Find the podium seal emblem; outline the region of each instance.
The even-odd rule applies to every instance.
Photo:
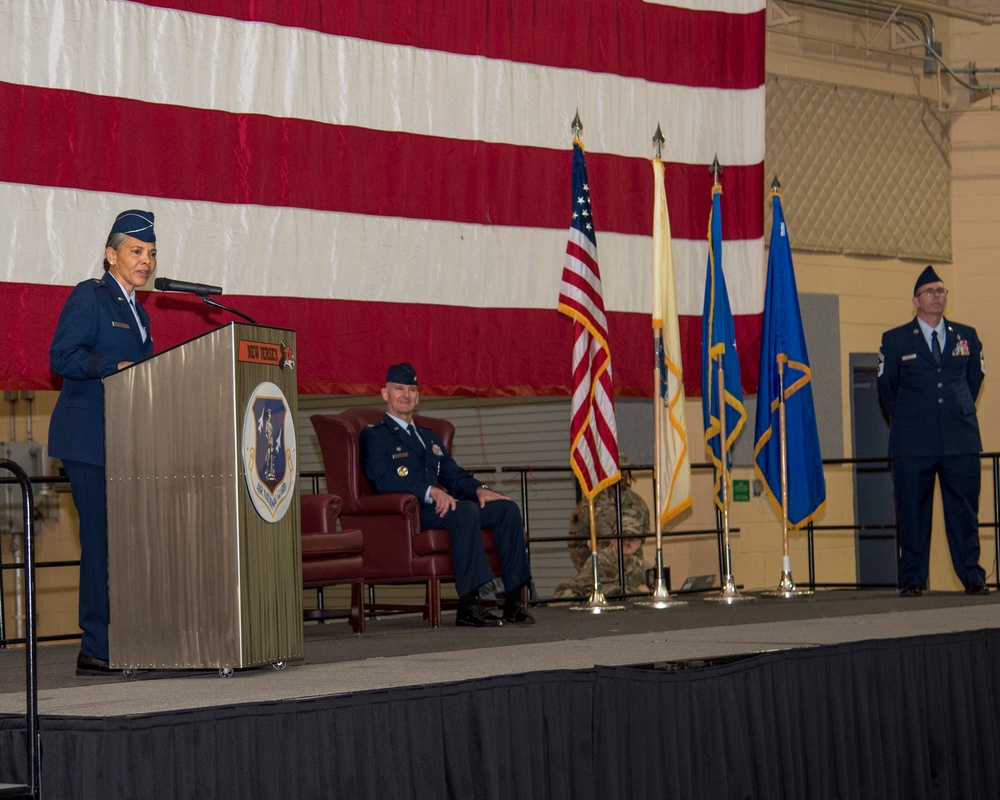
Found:
[[[278,386],[270,382],[262,382],[254,390],[246,406],[242,431],[241,454],[246,484],[256,511],[265,521],[273,523],[282,519],[287,512],[294,494],[297,464],[295,425],[286,397]]]

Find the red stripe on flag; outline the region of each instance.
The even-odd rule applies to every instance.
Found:
[[[461,396],[568,396],[572,385],[566,369],[566,353],[573,349],[573,328],[555,310],[495,309],[255,296],[227,296],[227,303],[267,325],[297,330],[296,365],[299,390],[304,393],[375,395],[384,380],[385,366],[408,354],[436,353],[435,364],[416,364],[421,373],[421,390],[428,395]],[[52,389],[56,379],[48,370],[48,351],[60,312],[71,287],[5,282],[0,297],[0,353],[0,385],[8,389]],[[157,353],[234,320],[231,314],[211,308],[192,296],[139,292],[139,298],[149,313]],[[615,343],[614,394],[649,398],[649,314],[609,312],[609,334]],[[686,391],[692,396],[700,396],[701,317],[680,317]],[[742,375],[757,375],[749,366],[759,360],[760,315],[735,317]],[[431,348],[442,331],[462,331],[464,347]],[[496,349],[495,341],[519,341],[531,346]],[[402,332],[397,336],[372,336],[373,330]],[[578,365],[584,375],[591,365],[586,358]]]
[[[6,146],[0,165],[0,181],[194,201],[302,208],[359,214],[552,229],[564,228],[570,210],[564,188],[570,176],[565,151],[441,138],[248,114],[238,114],[0,83],[0,139]],[[649,160],[597,153],[586,156],[603,232],[651,235],[652,198],[648,190]],[[711,176],[706,165],[667,164],[666,185],[674,238],[703,240],[710,204]],[[727,208],[723,231],[725,240],[762,238],[764,231],[761,194],[765,167],[761,165],[725,167]],[[427,175],[448,175],[445,181],[428,181]],[[323,169],[304,169],[303,164],[323,164]],[[392,180],[386,180],[386,164],[392,164]],[[219,142],[225,146],[205,147],[205,142]]]
[[[352,2],[323,3],[312,0],[132,0],[144,5],[312,30],[322,33],[515,62],[610,73],[687,86],[710,86],[741,89],[759,87],[764,81],[764,56],[765,12],[738,14],[713,13],[670,7],[633,0],[578,0],[571,4],[560,0],[478,0],[401,3],[397,0],[356,0]]]

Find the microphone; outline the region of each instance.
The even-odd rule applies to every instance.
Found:
[[[200,284],[166,278],[156,278],[154,284],[156,289],[162,291],[170,291],[191,293],[203,297],[207,297],[211,295],[220,295],[224,292],[221,287]]]

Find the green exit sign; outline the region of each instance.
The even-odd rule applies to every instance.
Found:
[[[734,502],[750,502],[750,480],[733,480],[733,498]]]

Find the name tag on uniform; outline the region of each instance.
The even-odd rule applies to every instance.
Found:
[[[121,322],[117,321],[112,321],[112,326],[118,328],[129,329],[130,326],[126,323]]]
[[[402,452],[398,453],[394,453],[392,456],[393,459],[405,458],[408,457],[409,453],[407,452]]]
[[[911,354],[905,355],[901,357],[901,361],[905,361],[912,360],[917,358],[917,355],[918,354],[915,353]]]

